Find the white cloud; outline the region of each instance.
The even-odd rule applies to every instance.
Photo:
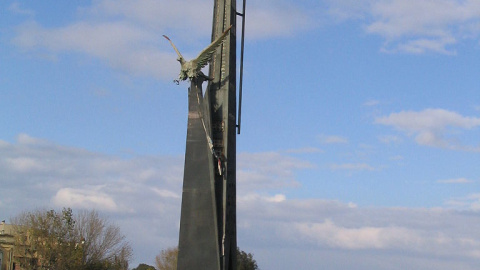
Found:
[[[473,183],[473,181],[466,178],[455,178],[453,179],[438,180],[437,182],[439,183],[450,184],[460,184]]]
[[[13,143],[2,141],[0,145],[0,166],[2,189],[2,197],[0,201],[3,219],[17,215],[22,211],[32,210],[36,208],[50,208],[71,207],[75,210],[87,208],[96,209],[109,215],[114,223],[118,223],[138,254],[147,254],[154,259],[158,245],[174,245],[178,240],[178,221],[180,214],[180,203],[179,196],[182,184],[183,158],[174,156],[162,157],[145,157],[123,158],[101,154],[77,148],[62,146],[21,133]],[[148,242],[150,249],[143,249]]]
[[[365,19],[366,15],[371,8],[371,6],[376,0],[326,0],[328,7],[328,12],[332,17],[334,19],[341,21],[352,19]]]
[[[273,202],[277,203],[282,202],[286,200],[286,196],[282,194],[277,194],[272,197],[266,199],[268,200],[266,201]]]
[[[102,209],[119,211],[131,209],[137,209],[141,214],[143,208],[135,208],[139,203],[137,196],[142,195],[143,200],[149,199],[160,203],[165,202],[177,204],[181,193],[181,184],[183,172],[183,157],[146,157],[122,158],[100,154],[81,149],[62,146],[24,134],[19,134],[16,143],[0,142],[0,170],[3,176],[2,185],[8,195],[3,198],[14,200],[20,191],[17,187],[24,186],[23,194],[35,194],[32,199],[37,198],[41,201],[47,198],[56,206],[93,207],[97,206]],[[240,194],[246,194],[259,190],[281,189],[299,185],[295,176],[296,171],[313,168],[312,164],[304,160],[275,152],[263,153],[239,153],[237,159],[237,174],[238,186]],[[281,201],[286,199],[280,194],[267,199],[273,201]]]
[[[133,1],[124,0],[118,1],[103,0],[95,2],[89,7],[80,9],[78,15],[80,19],[64,25],[52,27],[45,27],[35,21],[28,21],[17,27],[13,43],[25,50],[37,52],[41,54],[47,53],[56,56],[63,53],[78,53],[101,59],[105,63],[114,68],[134,75],[149,76],[162,79],[170,79],[175,77],[178,66],[175,53],[161,36],[168,30],[172,32],[188,33],[195,40],[202,36],[209,37],[208,31],[211,27],[211,13],[205,4],[200,1],[153,1],[149,0]],[[188,37],[184,34],[183,41]],[[191,43],[191,38],[186,41]],[[188,51],[184,54],[189,55]]]
[[[393,52],[398,51],[417,54],[427,52],[432,52],[448,54],[452,54],[456,52],[450,48],[460,41],[466,38],[478,39],[480,32],[480,2],[472,0],[463,1],[453,0],[426,0],[422,1],[408,0],[369,0],[359,1],[343,0],[333,1],[329,0],[329,13],[335,18],[342,20],[353,19],[362,21],[365,25],[364,29],[367,33],[382,36],[385,40],[385,44],[382,50]]]
[[[348,143],[348,139],[344,137],[340,136],[332,135],[320,135],[319,138],[322,143],[327,144],[344,144]]]
[[[48,54],[50,59],[56,59],[59,54],[78,53],[100,59],[109,66],[134,75],[149,76],[162,79],[168,79],[175,78],[178,67],[175,54],[171,47],[160,35],[175,33],[174,39],[184,56],[196,55],[209,41],[213,9],[210,1],[195,1],[191,0],[165,1],[142,0],[138,1],[123,0],[117,1],[107,0],[93,1],[92,6],[78,9],[78,20],[61,26],[45,27],[39,22],[30,20],[16,27],[16,33],[12,42],[24,50],[36,52],[40,55]],[[282,1],[273,1],[267,4],[252,3],[248,10],[249,14],[247,19],[248,39],[260,39],[293,35],[297,32],[311,27],[312,23],[307,15],[298,7]],[[12,12],[19,12],[19,5],[15,2],[11,7]]]
[[[285,1],[276,1],[269,0],[265,1],[254,1],[247,3],[247,14],[246,21],[247,39],[263,39],[275,37],[294,36],[300,32],[314,28],[317,24],[313,18],[312,14],[313,12],[302,6],[297,3],[292,4]]]
[[[53,204],[57,207],[69,207],[83,209],[97,209],[107,211],[117,211],[118,207],[113,198],[106,193],[101,190],[104,189],[104,186],[99,186],[90,188],[86,187],[81,189],[65,188],[60,188],[52,199]]]
[[[413,244],[421,241],[421,237],[415,232],[407,229],[395,227],[372,227],[350,228],[342,227],[338,226],[328,219],[322,223],[303,223],[294,225],[298,232],[305,240],[323,245],[327,245],[331,247],[350,249],[385,249],[401,247],[404,248]]]
[[[6,143],[0,144],[0,170],[3,176],[2,181],[3,187],[6,192],[5,198],[12,200],[21,193],[25,199],[25,204],[31,203],[29,199],[34,199],[52,201],[56,206],[60,203],[72,204],[75,208],[85,204],[89,207],[97,206],[112,210],[120,206],[135,205],[136,201],[135,195],[159,184],[164,188],[181,187],[182,158],[164,158],[144,157],[125,159],[104,155],[80,149],[61,146],[42,140],[31,137],[25,134],[19,135],[15,144]],[[24,204],[16,205],[21,208]],[[24,189],[18,190],[18,186]]]
[[[173,191],[165,189],[156,188],[152,188],[153,191],[160,196],[165,198],[169,198],[180,199],[181,197],[180,195]]]
[[[375,168],[365,163],[347,163],[343,164],[333,164],[329,165],[330,169],[333,170],[346,170],[353,171],[351,170],[359,171],[366,170],[371,171],[375,170]]]
[[[74,52],[86,54],[101,59],[110,66],[137,75],[145,75],[164,79],[173,77],[177,66],[173,52],[161,38],[161,34],[175,34],[175,42],[181,48],[186,48],[185,56],[194,55],[209,41],[212,17],[211,2],[206,0],[196,1],[191,0],[167,1],[142,0],[138,1],[122,0],[101,0],[93,2],[91,6],[79,8],[78,20],[62,26],[47,28],[36,22],[28,22],[19,27],[14,41],[17,45],[30,50],[46,50],[51,54]],[[418,54],[429,52],[448,54],[456,54],[454,46],[467,38],[478,39],[480,34],[480,5],[476,1],[438,0],[417,1],[413,0],[364,0],[360,1],[344,0],[325,0],[318,3],[278,1],[255,1],[247,5],[246,25],[247,29],[247,40],[253,40],[295,36],[299,33],[314,29],[325,23],[325,11],[334,21],[357,20],[363,24],[365,32],[383,37],[385,42],[381,50],[387,52],[402,52]],[[10,12],[33,15],[33,11],[21,7],[15,1],[10,7]],[[237,3],[240,9],[241,3]]]
[[[398,136],[392,135],[381,135],[383,136],[379,136],[379,141],[386,144],[395,143],[399,143],[403,140]]]
[[[82,149],[62,146],[21,133],[13,144],[5,141],[0,141],[0,170],[2,174],[2,197],[0,201],[3,217],[14,216],[22,211],[40,207],[50,208],[71,207],[75,209],[94,208],[106,213],[125,230],[137,253],[141,253],[142,259],[148,254],[153,258],[160,249],[174,245],[178,240],[178,225],[180,213],[183,167],[183,157],[147,157],[123,158],[101,154]],[[239,202],[255,202],[259,199],[265,203],[281,204],[288,200],[282,192],[271,195],[257,195],[256,190],[280,189],[298,185],[294,171],[312,168],[311,164],[303,160],[279,153],[271,153],[238,154],[238,186]]]
[[[170,1],[140,0],[138,1],[124,0],[103,0],[95,2],[91,7],[85,9],[85,12],[98,18],[107,18],[112,17],[137,24],[147,28],[158,30],[175,29],[180,32],[188,31],[190,35],[199,35],[208,34],[211,29],[212,8],[210,1],[204,0],[179,0],[174,2]],[[196,31],[191,31],[193,27]]]
[[[404,157],[400,155],[395,155],[397,156],[393,156],[388,159],[392,160],[399,161],[404,159]]]
[[[453,198],[449,200],[445,203],[448,207],[451,207],[455,209],[459,209],[476,211],[476,212],[480,211],[480,193],[474,193],[463,197]]]
[[[243,195],[238,196],[237,201],[237,203],[242,204],[248,204],[252,202],[262,201],[263,202],[274,203],[278,203],[285,202],[287,197],[283,194],[277,194],[272,196],[266,195],[262,195],[254,192],[250,192],[250,193]]]
[[[20,172],[39,171],[43,169],[44,168],[40,162],[36,160],[31,158],[22,157],[18,157],[16,158],[8,158],[4,159],[5,164],[13,170]]]
[[[238,174],[238,186],[240,190],[237,201],[239,242],[243,249],[253,253],[260,265],[266,269],[291,269],[271,266],[276,260],[267,260],[261,254],[264,249],[269,250],[270,254],[277,254],[287,247],[295,252],[308,250],[314,256],[305,259],[307,265],[314,265],[312,259],[322,257],[324,263],[334,263],[333,257],[326,256],[325,251],[337,257],[348,251],[353,256],[362,255],[362,262],[369,266],[372,260],[388,265],[380,269],[394,270],[389,265],[389,256],[379,255],[379,252],[387,252],[409,262],[419,256],[428,259],[428,263],[412,263],[414,269],[449,269],[444,267],[433,267],[431,263],[441,256],[446,258],[440,266],[450,265],[460,262],[474,270],[478,263],[480,235],[476,226],[480,221],[480,217],[469,212],[437,209],[424,209],[366,208],[351,202],[345,203],[330,200],[289,198],[283,190],[296,182],[295,171],[311,168],[310,163],[278,153],[244,153],[239,155],[238,170],[254,171],[253,175],[261,175],[254,182]],[[177,244],[180,213],[180,199],[183,164],[183,157],[147,157],[121,158],[63,146],[22,134],[15,143],[0,141],[0,170],[2,174],[2,214],[9,216],[34,207],[55,207],[70,206],[75,208],[94,207],[109,215],[113,222],[119,224],[133,245],[137,260],[145,261],[152,260],[161,249]],[[13,158],[30,160],[39,165],[41,169],[19,170],[6,161]],[[474,194],[457,200],[467,206],[457,208],[469,210],[477,208],[479,196]],[[289,257],[287,261],[292,262],[295,258]],[[276,178],[284,179],[278,183]]]
[[[309,154],[317,153],[321,153],[325,152],[321,149],[313,147],[305,147],[307,148],[290,149],[285,151],[286,153],[301,154]]]
[[[370,100],[367,101],[362,105],[372,107],[372,106],[376,106],[381,103],[379,102],[381,101],[376,100],[372,100],[374,99]]]
[[[295,158],[275,152],[264,152],[260,153],[239,153],[237,159],[237,178],[239,182],[238,188],[243,192],[247,192],[251,190],[272,189],[276,189],[288,187],[298,186],[299,184],[295,178],[295,171],[305,169],[313,168],[313,165],[307,161]]]
[[[28,134],[22,133],[17,136],[17,140],[19,144],[26,145],[48,145],[49,143],[47,141],[29,136]]]
[[[210,1],[202,0],[182,0],[173,2],[148,0],[134,1],[124,0],[118,1],[104,0],[91,7],[90,12],[101,15],[116,16],[121,16],[130,21],[130,20],[155,29],[171,29],[177,32],[188,32],[188,36],[195,35],[210,35],[213,9]],[[273,1],[269,0],[265,1],[248,3],[247,10],[246,28],[248,29],[248,34],[247,39],[261,39],[294,35],[296,32],[311,28],[313,23],[312,19],[306,8],[302,8],[300,5],[288,3],[288,1]],[[237,3],[238,12],[241,12],[241,2]],[[241,20],[239,16],[237,22],[240,26]],[[181,34],[182,38],[187,38],[187,36]],[[196,31],[192,32],[193,27]]]
[[[82,53],[102,59],[112,67],[117,69],[124,70],[135,75],[147,75],[159,78],[173,77],[175,73],[173,67],[178,65],[175,60],[169,53],[160,51],[155,47],[160,46],[152,33],[140,27],[124,22],[79,22],[67,26],[51,29],[44,28],[37,23],[29,22],[22,25],[17,28],[17,35],[12,42],[25,49],[36,50],[46,50],[51,53],[57,54],[58,53],[73,52]]]
[[[411,136],[415,136],[415,140],[418,144],[437,147],[459,150],[463,150],[478,151],[478,148],[465,146],[461,145],[453,140],[449,140],[445,137],[450,134],[452,130],[458,133],[462,130],[469,130],[474,128],[480,126],[480,118],[476,117],[466,117],[454,112],[441,109],[427,109],[419,112],[411,111],[404,111],[397,113],[393,113],[388,116],[375,118],[375,123],[391,126]]]
[[[446,38],[438,39],[431,39],[423,38],[414,40],[410,40],[404,43],[398,45],[397,49],[391,50],[392,53],[396,50],[414,54],[422,54],[426,52],[430,51],[438,53],[453,55],[457,53],[446,49],[447,45],[452,45],[456,43],[456,40],[450,37]],[[390,51],[384,48],[385,53]]]
[[[363,254],[362,264],[371,259],[385,263],[385,267],[366,267],[361,269],[395,269],[388,263],[389,259],[383,252],[400,256],[405,260],[409,261],[418,256],[429,258],[434,261],[440,256],[448,257],[448,261],[462,261],[470,265],[474,266],[477,258],[473,251],[480,250],[480,235],[475,228],[467,228],[464,224],[474,224],[479,221],[478,215],[471,215],[451,210],[433,209],[379,208],[368,208],[331,201],[300,199],[289,199],[279,202],[274,202],[267,200],[262,196],[250,196],[248,200],[239,200],[238,204],[239,218],[239,230],[244,232],[242,240],[250,244],[255,254],[255,249],[270,248],[265,246],[266,241],[278,247],[312,251],[317,256],[321,256],[327,251],[335,254],[348,250],[353,257],[357,254]],[[417,265],[417,269],[444,269],[445,264],[440,264],[437,268],[430,266],[431,262],[421,267]],[[325,258],[325,263],[330,260]],[[337,267],[333,269],[343,269]]]
[[[17,14],[31,16],[35,15],[35,12],[32,10],[23,8],[20,4],[19,2],[15,1],[8,7],[8,10],[12,12]]]

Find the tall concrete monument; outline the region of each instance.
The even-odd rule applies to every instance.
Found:
[[[236,0],[214,0],[214,7],[212,33],[212,43],[199,54],[197,58],[187,62],[167,36],[178,55],[181,66],[181,72],[178,81],[190,79],[190,86],[188,96],[188,121],[185,160],[180,227],[178,261],[177,270],[236,270],[237,235],[236,226],[236,150],[237,118],[236,61],[237,15],[242,17],[244,23],[245,2],[242,13],[236,12]],[[209,76],[205,75],[199,70],[210,62]],[[207,81],[208,84],[204,92],[201,85]],[[244,25],[242,22],[242,34]]]

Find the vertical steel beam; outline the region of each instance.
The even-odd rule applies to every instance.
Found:
[[[210,109],[212,120],[212,136],[217,156],[221,158],[221,163],[224,173],[215,173],[215,187],[216,193],[219,240],[218,238],[221,254],[221,269],[231,270],[236,269],[236,252],[237,246],[236,237],[236,115],[237,111],[236,106],[236,0],[215,0],[215,4],[212,31],[212,41],[222,34],[225,29],[232,26],[228,36],[222,47],[215,56],[210,67],[210,77],[215,78],[209,85],[208,91],[210,95]]]

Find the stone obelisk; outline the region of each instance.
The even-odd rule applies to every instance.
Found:
[[[189,108],[181,212],[178,263],[176,269],[181,270],[203,269],[208,270],[236,270],[237,235],[236,230],[236,125],[237,121],[236,80],[236,0],[214,0],[214,8],[212,32],[212,42],[231,26],[229,33],[222,45],[217,51],[210,65],[209,77],[214,79],[208,83],[204,94],[202,90],[203,79],[196,78],[191,81],[188,97]]]

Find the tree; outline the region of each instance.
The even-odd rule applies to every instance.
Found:
[[[162,250],[160,254],[156,256],[155,260],[158,270],[176,270],[177,266],[178,248],[176,247],[172,247],[174,248],[169,248],[165,250]]]
[[[81,261],[81,255],[76,245],[75,232],[75,223],[71,209],[63,209],[61,213],[58,213],[53,210],[29,212],[22,214],[13,220],[15,232],[15,254],[22,255],[19,259],[20,267],[27,269],[35,269],[40,268],[56,270],[57,269],[78,269]]]
[[[128,269],[128,262],[132,255],[132,251],[130,245],[125,241],[125,237],[121,232],[119,227],[109,223],[105,218],[101,218],[97,211],[83,211],[78,214],[77,219],[76,231],[79,238],[82,242],[83,254],[82,258],[83,264],[88,268],[95,269]]]
[[[178,250],[177,246],[172,248],[169,248],[165,250],[162,250],[160,254],[156,256],[156,265],[159,270],[176,270],[177,264]],[[237,270],[259,270],[257,263],[255,259],[253,259],[253,254],[244,252],[237,247]]]
[[[137,268],[131,269],[134,270],[156,270],[155,267],[145,264],[141,263],[142,264],[139,264]]]
[[[39,210],[23,213],[12,220],[15,231],[15,254],[22,269],[31,270],[40,269],[61,270],[65,269],[76,270],[127,270],[129,260],[131,256],[131,249],[117,226],[109,224],[107,220],[99,217],[97,211],[83,211],[75,217],[71,208],[64,208],[61,213],[54,210],[45,211]]]
[[[242,251],[237,247],[237,270],[255,270],[259,269],[257,263],[255,259],[253,259],[253,254]]]

